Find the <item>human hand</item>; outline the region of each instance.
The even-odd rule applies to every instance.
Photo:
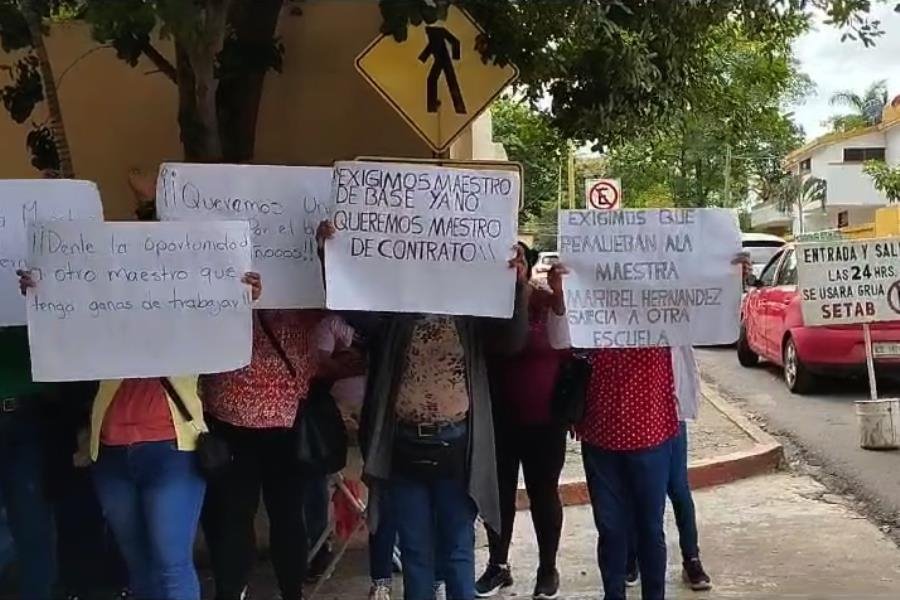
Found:
[[[563,279],[565,275],[569,274],[569,269],[561,263],[555,263],[550,269],[547,275],[547,283],[554,295],[563,295]]]
[[[246,272],[240,281],[245,284],[251,287],[251,297],[254,302],[260,298],[262,291],[261,276],[255,272]]]
[[[753,275],[753,264],[749,252],[743,251],[735,255],[732,261],[731,265],[740,265],[742,269],[742,278],[746,281]]]
[[[30,270],[17,270],[16,274],[19,278],[19,285],[20,293],[24,296],[26,295],[28,289],[32,289],[36,287],[36,283],[33,278]]]
[[[316,239],[318,248],[323,250],[325,241],[333,238],[336,232],[336,230],[333,224],[330,220],[322,220],[318,226],[316,232]]]
[[[524,249],[518,244],[513,247],[516,255],[508,261],[509,268],[516,269],[516,278],[518,283],[526,283],[528,280],[528,264],[526,259]]]

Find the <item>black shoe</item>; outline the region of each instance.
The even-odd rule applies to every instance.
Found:
[[[685,583],[694,591],[703,591],[711,589],[711,580],[704,570],[701,562],[699,558],[694,558],[683,562],[683,574],[682,575]]]
[[[316,583],[323,575],[332,561],[333,555],[330,548],[326,543],[316,554],[309,563],[306,578],[306,583]]]
[[[629,569],[626,574],[625,583],[626,587],[629,588],[635,587],[639,584],[640,574],[636,566]]]
[[[533,596],[533,600],[555,600],[559,595],[559,572],[554,568],[545,570],[538,569]]]
[[[480,598],[485,598],[494,596],[502,589],[510,587],[514,584],[510,569],[508,565],[500,566],[492,564],[488,564],[484,573],[476,582],[476,596]]]

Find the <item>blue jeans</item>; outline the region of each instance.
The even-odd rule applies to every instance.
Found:
[[[679,434],[673,441],[671,467],[669,475],[667,494],[672,505],[679,534],[679,540],[683,561],[687,561],[699,557],[698,534],[694,504],[688,476],[688,441],[686,424],[683,420],[680,424]]]
[[[393,565],[394,550],[397,539],[397,530],[390,501],[390,495],[387,490],[381,490],[378,499],[378,526],[376,531],[369,536],[369,570],[371,581],[387,581],[393,578]]]
[[[102,447],[98,461],[94,467],[94,480],[101,505],[127,564],[132,591],[137,600],[199,600],[200,587],[193,561],[193,548],[206,484],[198,471],[194,453],[178,451],[173,441],[142,443],[129,446]]]
[[[459,479],[441,479],[430,481],[415,481],[394,476],[389,485],[390,503],[399,538],[399,543],[403,566],[404,600],[433,600],[435,583],[438,576],[444,577],[448,600],[473,600],[475,596],[474,582],[475,576],[474,555],[476,506],[468,493],[466,481]],[[465,426],[443,431],[428,439],[446,441],[468,434]]]
[[[21,406],[16,412],[0,414],[0,494],[5,505],[9,530],[14,541],[15,551],[19,564],[19,596],[28,600],[43,600],[51,598],[57,574],[55,540],[52,507],[45,493],[44,478],[44,443],[43,430],[38,421],[39,417],[29,409]]]
[[[665,599],[666,546],[664,526],[665,501],[674,441],[668,440],[660,445],[646,450],[626,452],[608,451],[582,443],[582,454],[595,523],[599,534],[598,557],[606,600],[626,600],[625,581],[631,522],[637,531],[637,553],[641,568],[643,600],[661,600]]]

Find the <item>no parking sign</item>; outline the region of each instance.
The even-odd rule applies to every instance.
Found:
[[[619,179],[596,179],[585,181],[585,196],[586,208],[598,210],[617,210],[621,208],[621,201],[622,197],[621,182]]]

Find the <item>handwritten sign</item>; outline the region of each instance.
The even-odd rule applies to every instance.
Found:
[[[561,211],[559,248],[561,260],[571,271],[564,284],[568,321],[573,344],[577,348],[627,348],[732,343],[737,337],[741,290],[740,271],[732,262],[741,249],[741,239],[734,211],[722,209],[659,209],[653,210],[595,211]]]
[[[157,184],[157,211],[160,219],[167,221],[207,221],[214,220],[249,221],[252,238],[253,269],[260,273],[266,291],[259,303],[258,308],[322,308],[325,302],[320,259],[317,254],[315,235],[318,224],[327,217],[325,204],[330,197],[332,169],[323,167],[301,167],[166,163],[161,168]]]
[[[26,325],[25,301],[18,290],[16,270],[26,268],[28,255],[27,230],[30,224],[44,221],[79,220],[102,221],[103,217],[100,195],[95,184],[87,181],[69,180],[0,180],[0,327]]]
[[[337,232],[326,248],[326,270],[329,308],[339,310],[360,310],[510,317],[513,311],[515,273],[507,267],[516,241],[519,174],[505,171],[481,171],[395,164],[345,162],[334,165],[332,222]]]
[[[240,279],[250,267],[251,240],[247,223],[215,222],[209,223],[62,223],[34,226],[31,231],[31,253],[29,261],[38,285],[28,292],[27,307],[33,374],[36,381],[60,381],[189,375],[233,370],[249,364],[251,353],[251,291]]]
[[[795,250],[798,281],[804,324],[809,326],[865,323],[900,320],[900,237],[867,240],[807,243],[798,245]]]

